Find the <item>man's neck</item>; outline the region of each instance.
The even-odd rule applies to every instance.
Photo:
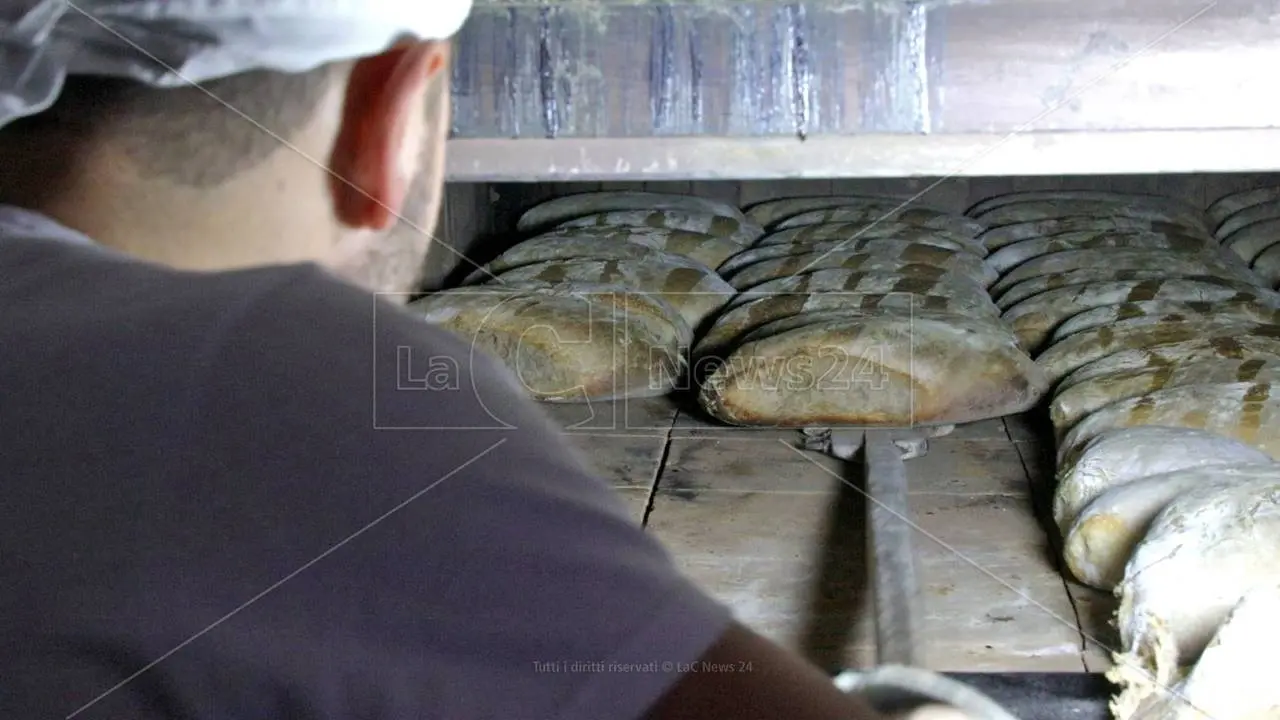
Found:
[[[57,193],[34,197],[30,195],[16,204],[45,215],[107,247],[147,261],[190,271],[215,271],[322,260],[333,242],[332,228],[323,212],[307,215],[284,197],[288,192],[277,182],[275,194],[248,182],[246,187],[229,187],[211,191],[164,187],[152,183],[126,181],[69,183]]]
[[[145,260],[185,270],[210,271],[324,260],[336,242],[336,222],[332,216],[327,175],[289,153],[262,164],[217,188],[188,188],[165,179],[146,177],[109,143],[43,143],[32,141],[0,145],[0,202],[38,212],[93,239],[96,243]]]

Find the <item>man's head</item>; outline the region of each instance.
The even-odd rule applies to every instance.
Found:
[[[417,280],[440,205],[444,146],[449,123],[447,42],[402,42],[374,57],[335,63],[301,74],[255,71],[177,89],[157,89],[126,79],[73,76],[51,109],[0,128],[0,200],[42,211],[102,243],[147,259],[192,270],[216,270],[314,260],[375,291],[405,291]]]

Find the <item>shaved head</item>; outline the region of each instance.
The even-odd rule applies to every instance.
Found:
[[[127,79],[80,76],[69,77],[62,95],[48,111],[17,121],[0,131],[0,142],[26,143],[41,138],[82,137],[91,131],[109,136],[143,172],[189,187],[202,188],[216,187],[265,161],[313,117],[319,103],[339,75],[335,65],[327,65],[300,75],[262,71],[250,72],[194,86],[165,89],[152,88]]]
[[[405,40],[374,56],[330,64],[299,74],[264,71],[246,72],[196,86],[157,88],[124,78],[73,76],[50,109],[0,128],[0,202],[38,210],[116,250],[174,267],[200,271],[313,261],[370,290],[412,291],[422,277],[443,190],[443,151],[449,125],[449,43]]]

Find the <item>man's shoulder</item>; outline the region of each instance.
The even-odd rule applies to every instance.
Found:
[[[191,378],[236,392],[256,393],[265,385],[291,389],[318,402],[344,392],[361,399],[381,399],[388,410],[413,398],[412,407],[453,408],[483,404],[485,397],[507,405],[517,389],[506,370],[487,356],[476,354],[462,338],[413,316],[395,297],[381,297],[345,282],[313,264],[285,265],[206,273],[185,272],[143,262],[90,245],[42,239],[8,239],[0,244],[0,337],[37,347],[25,357],[37,366],[48,366],[49,357],[73,358],[74,375],[92,383],[95,376],[118,371],[109,356],[128,356],[134,369],[155,380]]]
[[[374,294],[345,282],[314,264],[273,265],[218,272],[188,272],[144,262],[94,246],[42,243],[43,247],[27,255],[26,265],[37,267],[41,282],[18,291],[30,299],[42,299],[47,312],[94,321],[105,319],[125,319],[128,327],[113,323],[103,327],[119,331],[149,329],[151,342],[159,338],[199,334],[212,344],[222,340],[252,348],[284,335],[291,342],[275,346],[272,351],[309,353],[322,346],[329,353],[343,352],[332,333],[357,330],[389,336],[408,336],[414,344],[428,345],[443,353],[467,353],[462,341],[446,331],[416,319],[401,306],[400,297]],[[130,332],[135,339],[145,337],[142,333]]]
[[[459,336],[423,320],[402,306],[402,298],[377,296],[346,283],[311,265],[267,270],[237,278],[223,278],[227,285],[217,290],[216,296],[252,296],[255,300],[238,314],[231,331],[221,344],[218,365],[227,369],[275,368],[266,381],[308,393],[323,393],[329,402],[367,410],[374,428],[409,430],[510,430],[518,428],[530,433],[544,425],[543,418],[506,367]]]

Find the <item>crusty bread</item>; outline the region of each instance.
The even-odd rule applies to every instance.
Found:
[[[478,351],[498,357],[513,371],[526,392],[542,401],[577,402],[667,394],[684,375],[685,363],[683,352],[692,333],[676,312],[659,299],[621,287],[564,285],[556,288],[522,289],[488,286],[468,287],[436,293],[411,303],[408,308],[428,321],[461,335]]]
[[[704,381],[699,397],[701,406],[714,417],[731,424],[787,426],[957,424],[1024,411],[1032,407],[1048,387],[1041,373],[999,323],[968,320],[960,316],[928,317],[893,314],[794,324],[773,335],[766,325],[747,335]]]

